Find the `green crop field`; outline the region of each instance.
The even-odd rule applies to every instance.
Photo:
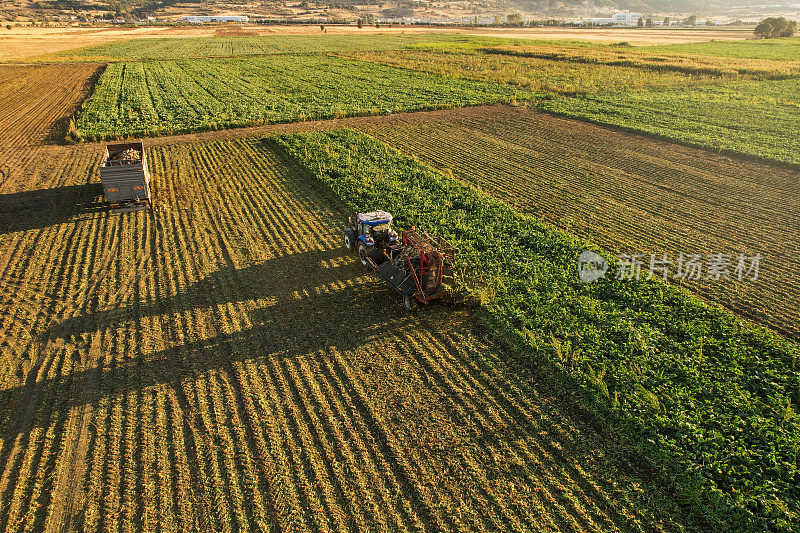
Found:
[[[725,150],[790,163],[800,163],[800,79],[730,82],[672,89],[619,91],[603,94],[584,95],[580,98],[563,98],[541,101],[535,104],[539,109],[606,124],[638,130],[717,150]]]
[[[675,475],[682,500],[706,509],[715,525],[729,530],[770,527],[787,530],[800,519],[800,498],[797,493],[797,455],[800,448],[800,418],[793,408],[800,400],[800,370],[796,369],[797,346],[747,324],[725,311],[709,306],[684,291],[657,281],[604,279],[594,284],[580,284],[574,265],[579,253],[591,245],[513,211],[504,203],[440,173],[364,134],[347,131],[293,135],[280,140],[283,147],[355,210],[381,203],[403,221],[434,227],[459,247],[458,281],[482,299],[500,335],[515,337],[535,361],[552,364],[589,394],[601,415],[606,412],[649,460]]]
[[[440,42],[463,42],[471,39],[453,34],[435,33],[413,34],[387,34],[343,35],[319,33],[314,35],[292,35],[236,36],[132,39],[44,56],[38,59],[109,61],[255,55],[289,53],[321,53],[357,50],[385,50],[400,49],[414,44],[425,45]],[[503,42],[501,38],[489,42]]]
[[[667,53],[690,54],[709,56],[721,56],[733,58],[767,59],[800,62],[800,38],[792,38],[768,39],[757,39],[742,41],[713,41],[701,43],[668,45],[648,47],[648,50]]]
[[[80,138],[97,139],[203,130],[270,123],[405,111],[456,107],[533,98],[534,93],[504,85],[446,78],[432,74],[350,59],[316,55],[282,55],[251,58],[113,63],[108,66],[74,125],[73,132]]]

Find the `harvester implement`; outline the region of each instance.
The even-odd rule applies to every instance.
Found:
[[[403,297],[404,308],[410,309],[417,303],[425,304],[444,297],[446,293],[445,287],[452,282],[452,267],[456,250],[444,239],[434,237],[424,231],[413,229],[403,231],[400,239],[391,227],[392,215],[384,211],[376,211],[367,213],[360,213],[349,219],[344,234],[344,245],[350,251],[356,250],[363,266],[372,271]]]

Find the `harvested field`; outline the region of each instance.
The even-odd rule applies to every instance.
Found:
[[[20,66],[0,65],[0,145],[21,147],[38,145],[44,142],[62,140],[67,128],[67,121],[91,89],[92,77],[99,73],[100,65],[82,63],[69,65],[50,65]]]
[[[476,185],[512,205],[618,253],[655,254],[660,258],[665,251],[674,262],[679,254],[761,254],[763,258],[757,281],[690,281],[690,287],[708,299],[796,339],[800,337],[800,199],[797,194],[798,171],[731,158],[518,108],[495,107],[478,109],[462,118],[457,116],[432,122],[399,121],[356,126],[439,168],[449,168],[456,177]]]
[[[113,217],[99,207],[93,167],[98,146],[48,147],[26,169],[39,191],[19,183],[1,198],[3,229],[0,242],[0,306],[14,311],[3,316],[0,338],[2,389],[0,396],[0,529],[133,529],[456,530],[680,530],[668,497],[653,485],[618,467],[612,447],[547,388],[547,380],[483,337],[466,309],[435,307],[420,315],[409,315],[340,248],[338,230],[343,214],[313,180],[264,140],[235,140],[205,144],[163,145],[148,150],[156,205],[152,211]],[[41,214],[37,201],[44,196],[50,208]]]
[[[19,187],[26,187],[31,190],[41,187],[49,187],[50,176],[29,174],[29,166],[32,160],[49,145],[63,141],[70,118],[90,92],[94,76],[100,75],[101,67],[96,64],[73,64],[75,65],[0,66],[0,141],[0,193],[15,190]],[[7,214],[12,218],[16,217],[6,205],[0,215],[0,229]],[[45,168],[52,167],[55,162],[40,159]],[[33,216],[43,216],[46,210],[43,206],[43,211],[29,214]]]

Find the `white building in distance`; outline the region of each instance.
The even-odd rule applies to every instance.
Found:
[[[642,17],[642,13],[619,13],[612,15],[612,23],[617,24],[632,26],[636,26],[638,22]]]
[[[640,18],[642,18],[642,13],[615,13],[609,18],[584,18],[579,21],[583,23],[591,23],[601,25],[612,25],[633,26],[637,26]]]
[[[194,24],[213,23],[221,23],[230,22],[245,23],[249,22],[249,18],[245,16],[211,15],[213,16],[185,16],[181,18],[183,22]]]

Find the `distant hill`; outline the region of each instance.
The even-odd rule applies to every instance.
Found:
[[[625,10],[647,14],[672,14],[695,13],[699,15],[720,14],[743,2],[732,0],[483,0],[479,2],[472,0],[460,0],[444,3],[432,0],[281,0],[246,3],[239,0],[19,0],[12,3],[7,1],[0,9],[0,20],[24,21],[28,17],[36,20],[90,17],[104,16],[112,18],[153,16],[159,18],[176,19],[183,15],[204,15],[224,13],[249,15],[253,18],[281,19],[299,21],[308,19],[345,20],[353,21],[364,15],[395,18],[409,17],[431,20],[466,19],[504,16],[510,13],[521,13],[524,19],[561,18],[580,16],[593,16]]]

